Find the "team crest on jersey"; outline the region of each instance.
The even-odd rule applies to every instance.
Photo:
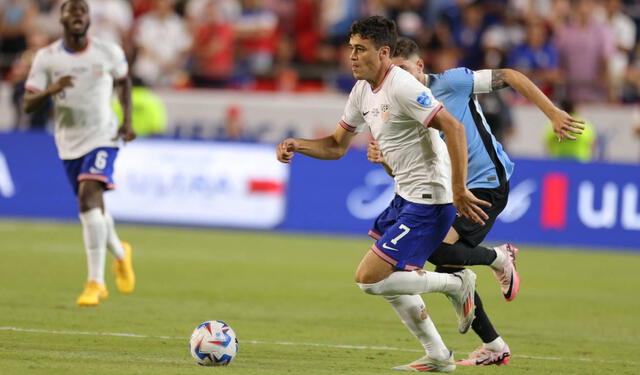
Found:
[[[389,111],[390,107],[389,104],[381,104],[380,108],[381,114],[382,112],[381,117],[383,121],[388,121],[390,117],[390,113]]]
[[[101,64],[93,64],[92,67],[92,74],[97,77],[98,77],[102,76],[103,72],[103,65]]]
[[[422,106],[427,107],[431,106],[431,97],[425,92],[423,92],[423,93],[419,95],[417,99],[416,99],[418,104],[419,104]]]

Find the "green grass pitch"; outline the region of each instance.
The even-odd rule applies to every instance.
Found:
[[[332,374],[396,374],[389,368],[418,359],[420,347],[383,299],[361,293],[352,280],[357,262],[372,243],[363,236],[359,239],[179,228],[119,226],[120,237],[133,243],[138,283],[135,294],[118,295],[109,269],[106,274],[111,297],[97,308],[78,308],[74,304],[85,276],[85,260],[79,224],[31,223],[0,221],[0,374]],[[497,283],[487,268],[473,267],[478,275],[478,289],[495,326],[512,348],[513,358],[508,367],[458,368],[456,374],[640,374],[640,255],[634,254],[521,247],[518,264],[522,280],[519,298],[507,304],[501,298]],[[240,340],[240,353],[228,368],[205,368],[196,365],[187,349],[189,334],[200,321],[224,320],[234,328]],[[425,295],[429,312],[448,346],[461,359],[481,342],[472,331],[465,335],[457,334],[454,311],[443,295]]]

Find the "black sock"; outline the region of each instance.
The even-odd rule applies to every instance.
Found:
[[[494,340],[500,336],[495,330],[484,309],[480,297],[476,291],[475,296],[475,302],[476,306],[475,313],[475,318],[472,324],[472,328],[476,334],[480,337],[483,343],[488,343]]]
[[[495,250],[485,247],[479,245],[473,248],[461,241],[459,241],[452,245],[443,243],[433,252],[428,261],[437,266],[448,265],[471,266],[474,265],[490,265],[495,260],[496,256]]]
[[[484,309],[483,304],[477,292],[475,294],[475,302],[476,306],[475,313],[475,318],[472,324],[472,328],[476,334],[480,337],[483,343],[488,343],[496,339],[500,335],[495,330]],[[460,271],[460,268],[437,266],[436,265],[435,272],[450,273],[454,273]]]

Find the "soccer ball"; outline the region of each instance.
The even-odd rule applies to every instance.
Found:
[[[225,366],[229,364],[236,355],[238,351],[238,341],[235,333],[230,326],[221,321],[206,321],[197,326],[191,335],[189,347],[191,354],[199,365],[208,366]]]

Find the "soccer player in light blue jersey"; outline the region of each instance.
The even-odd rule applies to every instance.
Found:
[[[479,246],[508,202],[509,180],[515,166],[493,135],[475,95],[511,86],[539,107],[550,120],[559,141],[564,138],[575,139],[574,134],[580,134],[583,128],[580,122],[555,106],[529,79],[517,71],[506,69],[473,71],[465,68],[450,69],[440,74],[424,74],[424,61],[420,58],[417,44],[408,38],[399,38],[394,55],[393,63],[406,70],[432,91],[433,95],[442,102],[449,112],[464,125],[468,149],[468,164],[467,185],[475,196],[491,203],[491,207],[483,207],[489,218],[484,226],[458,216],[445,239],[428,260],[436,266],[436,272],[458,272],[460,266],[489,265],[500,284],[504,299],[511,302],[519,292],[519,278],[515,266],[515,256],[518,250],[509,243],[494,248]],[[491,324],[477,292],[475,296],[476,310],[472,327],[484,344],[466,359],[456,363],[460,365],[478,365],[507,364],[510,358],[510,349]],[[368,150],[369,161],[382,163],[390,174],[395,174],[385,161],[383,153],[373,141]]]

